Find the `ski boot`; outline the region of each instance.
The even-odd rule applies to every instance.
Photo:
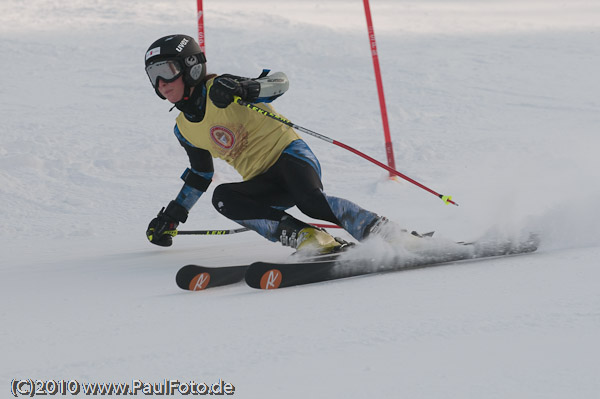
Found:
[[[409,232],[383,216],[379,216],[374,221],[369,224],[365,230],[364,238],[371,237],[380,237],[387,242],[394,245],[400,245],[409,250],[415,250],[422,246],[422,238],[433,236],[434,232],[432,232],[421,234],[415,231]]]
[[[315,227],[300,221],[286,214],[280,222],[278,228],[279,238],[282,245],[294,248],[299,252],[310,254],[326,254],[340,251],[344,247],[349,244],[341,239],[336,239],[323,229]]]

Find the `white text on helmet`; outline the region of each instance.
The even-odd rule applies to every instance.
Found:
[[[181,52],[189,41],[187,38],[183,38],[181,42],[179,44],[176,49],[177,52]]]

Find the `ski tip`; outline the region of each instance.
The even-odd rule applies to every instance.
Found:
[[[178,287],[185,290],[194,291],[198,291],[206,289],[210,281],[211,277],[210,273],[206,272],[198,273],[197,269],[198,267],[194,265],[188,265],[183,267],[177,272],[176,277],[176,283]]]
[[[283,265],[274,264],[262,262],[255,262],[247,269],[245,276],[245,280],[248,286],[252,288],[264,290],[270,290],[277,289],[284,286],[283,282],[284,278],[284,272]]]
[[[191,280],[187,288],[191,291],[198,291],[206,289],[210,281],[211,277],[209,273],[205,272],[204,272],[194,276]]]
[[[252,288],[266,290],[278,289],[281,285],[283,280],[283,272],[274,265],[265,264],[261,262],[257,262],[250,266],[250,267],[246,273],[245,278],[247,284]]]
[[[260,280],[260,288],[265,290],[276,289],[280,287],[282,280],[282,272],[277,269],[272,269],[263,273]]]

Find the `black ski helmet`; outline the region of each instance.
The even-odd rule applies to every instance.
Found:
[[[183,81],[188,88],[193,87],[201,83],[206,74],[206,59],[198,44],[191,36],[179,34],[162,37],[149,46],[145,56],[145,65],[148,76],[157,94],[160,98],[165,99],[158,90],[158,85],[157,78],[162,77],[168,81],[174,80],[183,74]],[[159,74],[153,78],[153,66],[158,64],[164,61],[174,61],[176,65],[172,67],[175,73],[172,79],[165,78]]]

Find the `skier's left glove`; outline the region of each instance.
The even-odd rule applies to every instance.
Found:
[[[245,101],[252,102],[257,99],[260,92],[260,83],[249,79],[241,81],[232,78],[231,75],[223,75],[215,79],[209,93],[209,97],[214,104],[219,108],[225,108],[233,102],[234,96],[238,96]]]
[[[150,242],[156,245],[167,247],[172,245],[172,238],[177,235],[177,228],[180,222],[184,222],[187,220],[188,212],[184,207],[175,201],[171,201],[165,210],[164,206],[156,217],[150,223],[145,234]]]

